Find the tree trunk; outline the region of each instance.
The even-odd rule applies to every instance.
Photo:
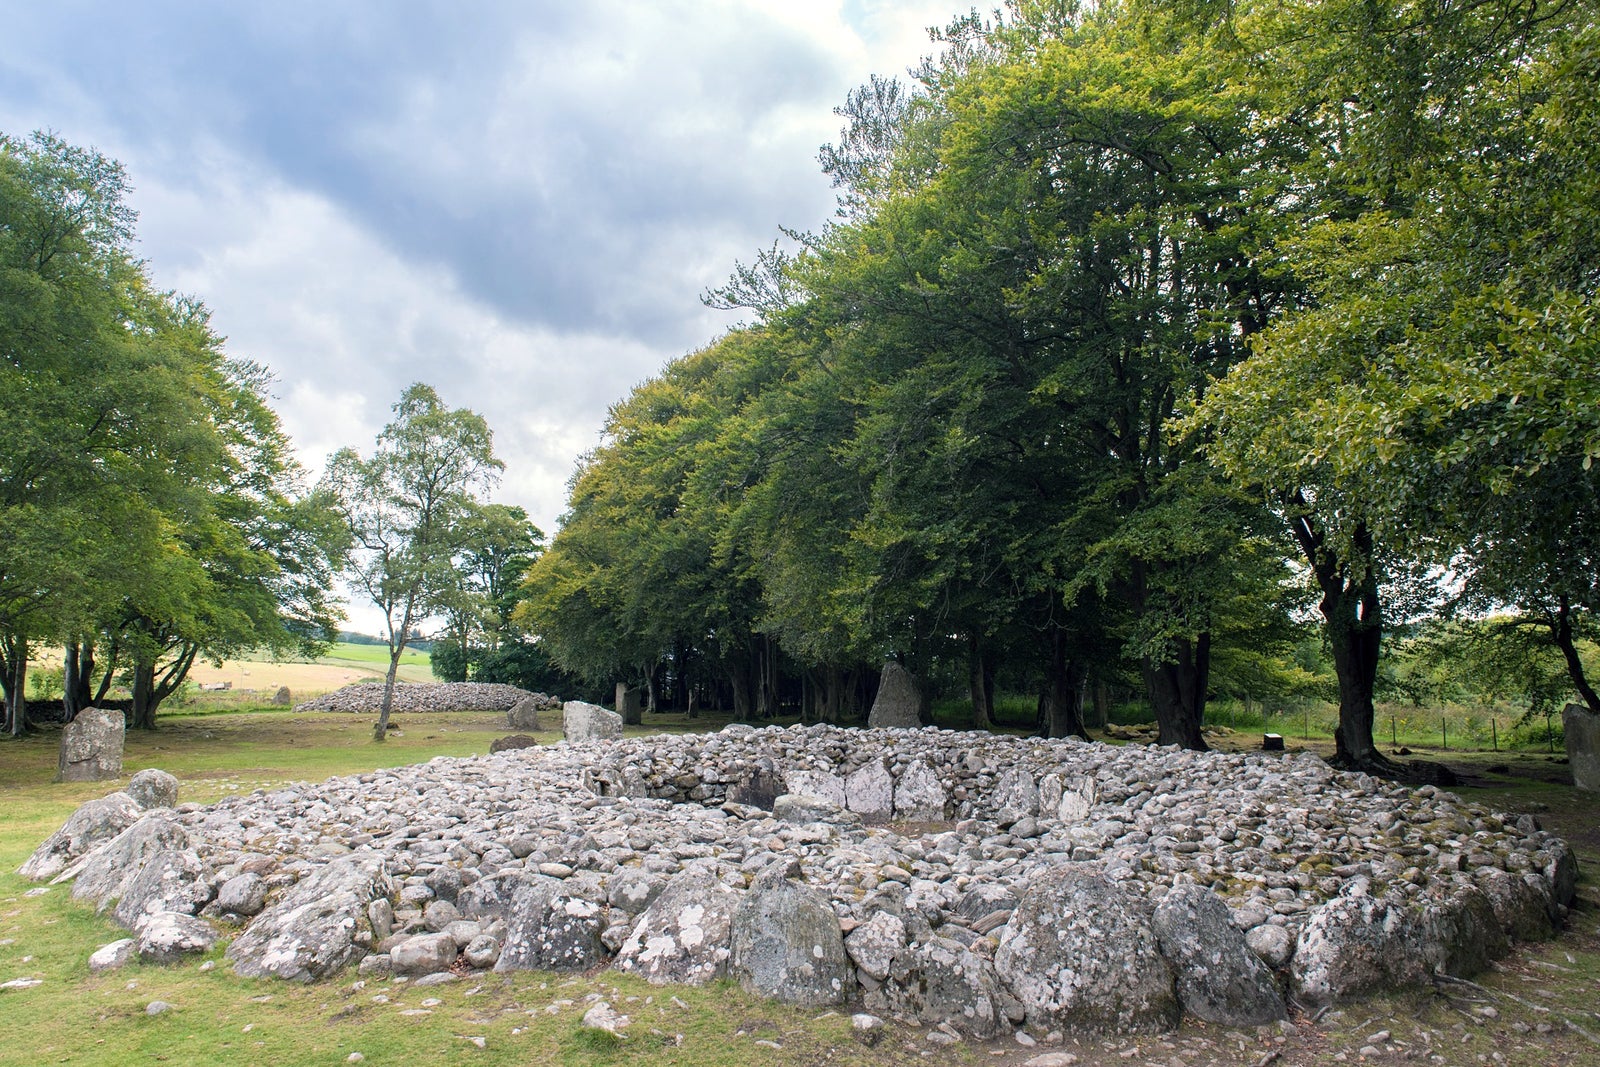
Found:
[[[13,737],[20,737],[25,732],[27,724],[25,691],[28,645],[26,635],[7,635],[4,645],[4,682],[5,724],[7,732]]]
[[[1571,625],[1569,598],[1563,594],[1558,601],[1558,612],[1553,630],[1553,640],[1562,653],[1573,685],[1591,712],[1600,714],[1600,698],[1586,677],[1581,658],[1576,647]]]
[[[385,685],[379,718],[374,727],[373,741],[381,743],[385,741],[392,710],[399,662],[405,648],[405,642],[403,639],[399,644],[392,646],[390,660],[385,679]]]
[[[1340,702],[1334,765],[1344,769],[1391,775],[1400,769],[1378,750],[1372,734],[1375,720],[1374,694],[1382,639],[1382,615],[1375,568],[1372,562],[1373,538],[1364,523],[1358,524],[1351,539],[1355,562],[1340,561],[1326,549],[1325,538],[1307,511],[1290,518],[1291,529],[1323,593],[1319,607],[1325,623],[1339,688]]]
[[[93,643],[72,641],[66,644],[64,650],[63,683],[63,704],[64,722],[71,723],[78,712],[89,705],[91,695],[89,681],[94,669]]]
[[[730,662],[726,668],[730,684],[735,721],[748,722],[752,720],[753,710],[751,669],[747,662]]]
[[[968,637],[969,664],[969,692],[972,708],[973,728],[977,730],[992,730],[994,723],[994,692],[993,687],[994,675],[991,656],[987,655],[976,633]]]
[[[1069,635],[1065,628],[1051,623],[1049,630],[1049,658],[1044,689],[1041,694],[1039,730],[1050,738],[1076,736],[1088,740],[1081,716],[1082,681],[1086,674],[1086,665],[1079,659],[1069,656]]]
[[[1195,640],[1175,639],[1169,642],[1169,655],[1164,661],[1146,656],[1141,662],[1141,671],[1158,726],[1158,745],[1176,745],[1193,751],[1207,751],[1208,747],[1201,732],[1209,674],[1210,646],[1209,634],[1202,633]]]
[[[136,662],[133,668],[132,705],[129,725],[135,729],[151,730],[155,728],[154,663]]]

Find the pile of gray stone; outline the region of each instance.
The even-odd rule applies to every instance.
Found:
[[[135,950],[153,956],[201,939],[197,927],[234,933],[227,953],[237,972],[310,982],[352,965],[436,983],[473,969],[584,971],[606,964],[656,982],[700,983],[727,976],[764,995],[805,1005],[859,1003],[870,1010],[989,1037],[1009,1029],[1137,1032],[1170,1029],[1183,1014],[1240,1026],[1281,1018],[1290,1002],[1317,1005],[1480,970],[1514,941],[1550,937],[1564,919],[1578,873],[1572,851],[1529,818],[1494,814],[1430,786],[1416,789],[1333,771],[1313,756],[1207,753],[916,729],[730,728],[721,732],[559,744],[387,770],[171,809],[110,798],[87,805],[30,860],[23,873],[64,883],[135,931]],[[86,811],[116,810],[97,830]],[[170,931],[145,950],[146,931]]]
[[[457,683],[398,683],[395,688],[392,708],[394,712],[409,714],[416,713],[483,711],[507,711],[531,697],[537,697],[558,707],[559,701],[511,685],[496,683],[461,682]],[[381,709],[384,690],[383,682],[368,682],[352,685],[294,706],[294,710],[358,713],[374,713]]]

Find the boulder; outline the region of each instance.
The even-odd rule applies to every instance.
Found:
[[[921,726],[921,697],[914,677],[899,663],[891,660],[885,663],[881,674],[879,687],[870,710],[867,724],[869,728],[896,728],[915,729]]]
[[[278,687],[271,698],[271,704],[275,706],[290,706],[292,703],[292,696],[291,691],[288,686],[284,685]]]
[[[538,739],[532,736],[524,734],[515,734],[499,738],[492,741],[489,748],[491,754],[507,751],[512,751],[539,747],[540,743]]]
[[[248,872],[227,879],[219,888],[214,902],[221,912],[242,916],[254,916],[264,909],[268,894],[268,886],[265,879],[258,873]]]
[[[98,973],[109,970],[120,969],[138,955],[137,940],[133,938],[123,938],[107,944],[96,950],[88,959],[88,968],[91,974]]]
[[[621,716],[596,705],[578,701],[568,701],[563,706],[563,727],[565,740],[573,743],[594,740],[615,740],[622,737],[623,720]]]
[[[460,890],[455,901],[456,905],[462,916],[471,919],[506,919],[509,915],[516,890],[533,874],[511,869],[482,879]]]
[[[1590,711],[1584,704],[1568,703],[1562,713],[1565,743],[1573,784],[1579,791],[1600,792],[1600,715]]]
[[[1172,972],[1160,952],[1145,901],[1121,889],[1093,865],[1075,864],[1052,867],[1034,876],[1026,887],[995,954],[995,968],[1003,984],[1022,1005],[1027,1024],[1047,1031],[1060,1028],[1088,1032],[1136,1032],[1165,1031],[1176,1027],[1181,1012]]]
[[[143,809],[135,799],[121,791],[85,803],[78,807],[60,828],[42,843],[19,869],[18,874],[32,880],[44,880],[54,878],[77,860],[98,846],[113,839],[140,818]]]
[[[713,870],[702,864],[687,868],[672,878],[660,895],[641,916],[619,952],[616,963],[617,969],[641,975],[652,984],[682,983],[699,986],[725,976],[731,952],[732,917],[742,894],[718,880]]]
[[[519,970],[585,971],[603,962],[606,952],[600,936],[606,925],[604,910],[598,903],[569,893],[561,879],[541,875],[530,878],[516,889],[506,921],[506,931],[495,968],[498,973]]]
[[[122,773],[122,757],[125,734],[125,715],[118,709],[86,708],[78,712],[73,721],[64,727],[59,751],[57,780],[64,782],[99,781],[119,778]]]
[[[840,809],[845,808],[847,803],[845,780],[831,771],[792,767],[783,776],[789,794],[817,798]]]
[[[1040,813],[1040,790],[1031,769],[1012,767],[1003,772],[994,787],[995,821],[1003,827],[1009,827],[1025,817],[1036,816]]]
[[[1161,953],[1177,973],[1177,996],[1185,1009],[1204,1021],[1235,1027],[1254,1027],[1286,1017],[1286,1008],[1269,967],[1248,947],[1243,933],[1232,924],[1228,906],[1210,890],[1193,884],[1174,887],[1153,911],[1152,923]]]
[[[167,772],[152,768],[142,770],[133,775],[124,791],[144,809],[159,808],[172,808],[176,806],[179,786],[177,778]]]
[[[801,824],[820,822],[838,822],[846,815],[845,811],[838,805],[827,799],[799,794],[785,794],[775,799],[772,811],[775,818],[783,822]]]
[[[897,954],[882,988],[882,996],[892,1014],[928,1025],[948,1025],[981,1040],[997,1036],[1006,1020],[1001,1006],[1003,995],[994,965],[957,941],[934,935],[907,946]]]
[[[893,816],[894,780],[884,759],[879,758],[868,761],[847,777],[844,783],[845,807],[870,821],[880,821],[889,819]]]
[[[218,938],[216,931],[205,921],[187,913],[164,911],[144,915],[136,931],[136,947],[139,958],[152,962],[168,964],[180,962],[185,956],[207,953],[216,945]]]
[[[1543,941],[1555,936],[1555,926],[1551,903],[1539,882],[1530,880],[1528,875],[1491,868],[1477,871],[1474,878],[1476,886],[1486,895],[1499,927],[1505,935],[1516,941]]]
[[[1431,949],[1428,961],[1431,971],[1444,973],[1455,977],[1468,978],[1487,970],[1491,963],[1509,953],[1509,941],[1487,895],[1476,886],[1460,886],[1445,898],[1427,906],[1422,918],[1423,933]]]
[[[147,813],[112,839],[97,847],[60,875],[56,880],[74,879],[72,894],[73,899],[91,901],[102,912],[120,898],[148,860],[163,851],[193,849],[194,843],[187,830],[176,822],[168,809],[156,809]]]
[[[196,851],[191,848],[161,850],[149,856],[124,883],[113,913],[117,923],[136,931],[144,918],[154,913],[174,913],[194,915],[210,901],[214,888],[206,868]]]
[[[666,878],[656,873],[630,867],[619,870],[607,882],[607,902],[613,910],[629,916],[636,916],[644,912],[661,893],[667,884]]]
[[[1286,927],[1269,923],[1262,923],[1248,929],[1244,935],[1246,944],[1268,967],[1276,970],[1285,967],[1293,954],[1295,946],[1295,937]]]
[[[905,948],[908,942],[907,928],[902,918],[890,911],[878,910],[869,919],[851,931],[845,938],[845,949],[862,974],[874,982],[881,983],[887,978],[895,960]]]
[[[1321,1006],[1364,994],[1414,986],[1426,981],[1430,972],[1428,944],[1420,925],[1419,916],[1400,902],[1364,895],[1338,897],[1317,909],[1298,937],[1291,968],[1291,985],[1296,996],[1307,1005]]]
[[[458,958],[459,950],[455,939],[447,933],[432,932],[414,935],[401,941],[390,949],[390,966],[392,973],[399,975],[421,976],[449,971]]]
[[[731,928],[730,971],[746,992],[809,1008],[844,1003],[855,986],[853,970],[845,949],[840,924],[827,899],[820,891],[787,879],[782,864],[777,864],[755,881],[734,912]]]
[[[371,936],[363,921],[371,901],[389,896],[395,891],[382,856],[372,853],[358,853],[334,859],[304,877],[250,924],[226,950],[238,974],[247,978],[272,976],[306,983],[330,975],[368,952]]]

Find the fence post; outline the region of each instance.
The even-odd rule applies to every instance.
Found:
[[[1442,714],[1441,717],[1442,747],[1444,751],[1448,751],[1448,736],[1447,717]]]

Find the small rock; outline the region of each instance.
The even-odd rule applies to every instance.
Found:
[[[148,1015],[158,1015],[166,1012],[172,1009],[172,1005],[167,1002],[160,1000],[155,1000],[146,1005],[145,1012]]]

